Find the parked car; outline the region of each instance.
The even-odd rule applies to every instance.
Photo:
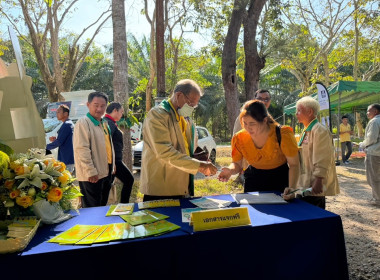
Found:
[[[209,153],[209,160],[214,164],[215,164],[216,158],[216,144],[213,137],[212,136],[206,128],[198,126],[196,126],[196,129],[198,137],[198,146]],[[138,143],[132,148],[133,162],[133,169],[136,170],[140,170],[141,168],[142,153],[143,147],[143,141],[142,141]]]

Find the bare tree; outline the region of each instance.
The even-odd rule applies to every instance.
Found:
[[[74,8],[75,3],[79,0],[64,1],[54,0],[50,1],[40,0],[17,0],[16,2],[21,9],[22,15],[29,32],[29,37],[23,36],[17,24],[18,19],[14,17],[2,7],[1,12],[11,23],[23,39],[32,46],[37,60],[42,77],[47,87],[50,101],[64,100],[60,93],[64,91],[70,91],[72,84],[88,53],[90,47],[101,28],[111,16],[110,10],[104,11],[97,20],[82,30],[80,34],[74,37],[68,47],[68,51],[64,53],[60,48],[60,32],[63,28],[63,24],[67,17]],[[91,37],[81,46],[79,42],[87,31],[93,27],[97,27]],[[49,64],[49,58],[51,58],[53,63],[52,68]]]
[[[324,70],[324,85],[330,85],[330,70],[328,56],[339,38],[340,33],[351,23],[351,16],[355,10],[351,5],[349,5],[350,0],[326,0],[317,4],[309,0],[305,1],[299,0],[295,0],[293,8],[290,12],[285,12],[288,22],[290,22],[289,28],[293,29],[301,25],[305,29],[301,32],[309,34],[310,42],[315,42],[315,49],[312,51],[305,49],[304,52],[308,52],[308,61],[299,62],[298,54],[289,59],[294,61],[293,67],[288,70],[298,79],[303,92],[308,92],[310,85],[310,81],[315,69],[321,62]]]

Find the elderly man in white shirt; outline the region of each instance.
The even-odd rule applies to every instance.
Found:
[[[375,205],[380,206],[380,104],[371,104],[367,110],[367,115],[369,122],[366,127],[364,141],[359,144],[361,148],[363,148],[366,153],[365,164],[367,180],[372,189],[373,201]]]

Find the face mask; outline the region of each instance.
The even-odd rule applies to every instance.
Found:
[[[180,116],[187,117],[191,117],[192,113],[193,113],[194,107],[192,107],[186,103],[185,103],[183,107],[179,109],[178,108],[178,113]]]

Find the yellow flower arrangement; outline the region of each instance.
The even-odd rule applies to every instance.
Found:
[[[71,200],[82,195],[78,187],[72,183],[76,180],[66,168],[65,164],[50,157],[44,155],[43,150],[31,149],[25,154],[10,155],[8,163],[1,166],[0,171],[0,203],[8,207],[10,212],[15,216],[23,215],[26,210],[30,211],[33,204],[41,200],[45,200],[51,203],[58,203],[64,211],[72,209]]]
[[[62,198],[63,192],[61,188],[57,187],[54,187],[50,189],[47,195],[47,200],[53,202],[57,202],[61,200]]]

